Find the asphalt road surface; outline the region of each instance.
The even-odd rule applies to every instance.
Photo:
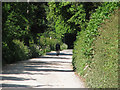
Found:
[[[28,60],[22,61],[12,64],[7,65],[1,69],[3,69],[2,74],[0,74],[0,76],[2,79],[0,82],[2,84],[2,88],[19,87],[27,88],[25,87],[34,88],[85,88],[83,81],[77,76],[73,70],[72,65],[72,49],[67,49],[69,50],[65,50],[61,51],[59,56],[56,56],[56,52],[54,51],[47,53],[48,54],[37,58],[33,58]]]

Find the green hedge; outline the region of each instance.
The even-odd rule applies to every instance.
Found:
[[[96,88],[117,88],[118,86],[118,81],[117,83],[118,78],[117,73],[117,60],[118,62],[117,53],[117,44],[118,46],[117,39],[117,29],[116,27],[118,23],[115,23],[114,19],[112,18],[111,20],[110,16],[115,12],[115,9],[117,9],[119,5],[119,3],[112,2],[110,3],[106,2],[102,4],[103,5],[97,8],[99,9],[96,9],[96,12],[92,14],[89,22],[88,22],[86,30],[82,30],[82,31],[78,33],[77,39],[75,43],[74,42],[73,58],[73,62],[74,70],[76,70],[78,74],[84,77],[85,78],[87,87]],[[96,44],[99,42],[99,39],[96,39],[100,37],[101,33],[99,30],[100,27],[104,27],[103,25],[104,23],[107,25],[105,22],[107,20],[105,19],[110,19],[109,24],[111,21],[111,25],[102,29],[105,35],[102,37],[100,38],[103,38],[99,44],[99,45]],[[112,40],[111,36],[115,37]],[[108,37],[107,34],[108,34],[110,35]],[[105,42],[104,43],[104,44],[101,43]],[[115,24],[114,26],[112,25]],[[111,29],[112,27],[112,31]],[[112,33],[110,34],[108,33]],[[98,42],[96,43],[94,42]],[[117,18],[117,15],[116,16]],[[113,51],[114,50],[116,51]]]

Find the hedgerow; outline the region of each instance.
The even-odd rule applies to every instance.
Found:
[[[97,30],[101,27],[102,27],[105,22],[106,18],[107,19],[109,20],[111,15],[113,14],[118,7],[119,5],[119,3],[111,2],[112,3],[104,2],[102,5],[97,8],[95,13],[91,14],[90,20],[89,21],[85,30],[83,30],[80,32],[78,34],[76,42],[74,44],[73,58],[73,62],[74,70],[76,70],[78,74],[82,76],[86,79],[86,83],[87,87],[98,88],[109,88],[118,87],[117,78],[117,66],[115,68],[115,65],[117,65],[117,57],[116,56],[117,52],[112,53],[108,53],[111,54],[111,60],[106,54],[106,51],[103,49],[97,49],[97,51],[96,50],[97,47],[93,46],[96,44],[94,43],[100,35],[100,32]],[[99,48],[103,48],[108,46],[105,44]],[[102,52],[97,55],[99,56],[100,57],[95,57],[97,54],[95,53],[97,52]],[[108,29],[110,29],[111,28],[106,28],[106,30],[107,33],[105,34],[109,33],[109,30],[107,30]],[[109,52],[113,51],[109,47],[105,49],[110,49],[110,50],[107,51]],[[105,60],[108,59],[107,65],[103,62],[107,61]],[[114,38],[115,42],[117,42],[117,37]],[[114,43],[115,44],[114,48],[116,48],[117,43]],[[109,43],[113,43],[111,42],[106,42],[110,44],[108,45],[112,45]],[[112,59],[114,56],[115,61],[113,60]],[[103,50],[104,52],[99,51],[99,50]],[[116,77],[112,77],[114,74]],[[106,38],[106,36],[102,37],[105,38]],[[118,30],[114,31],[117,32],[117,31]],[[116,35],[118,34],[116,33],[115,33]],[[107,37],[110,38],[110,37],[111,36]],[[114,83],[111,82],[114,81]],[[112,64],[113,63],[114,63],[116,64]],[[104,57],[106,56],[106,58]],[[107,69],[107,73],[106,71]],[[111,72],[111,76],[110,74]],[[111,32],[112,34],[112,31]],[[105,53],[105,56],[104,55]],[[109,71],[110,70],[112,71]],[[108,79],[110,80],[107,80]]]

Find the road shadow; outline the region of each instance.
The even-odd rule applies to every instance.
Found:
[[[47,68],[51,68],[51,66],[47,66],[43,65],[44,66],[23,66],[26,68],[41,68],[39,67],[43,68],[43,67]],[[53,66],[53,68],[58,68],[60,67]]]
[[[72,62],[58,61],[54,61],[48,62],[50,61],[46,62],[48,61],[43,62],[45,61],[30,61],[29,64],[29,66],[24,66],[26,72],[27,71],[33,71],[42,72],[40,71],[47,72],[73,72],[73,70],[66,70],[62,69],[64,70],[58,68],[61,68],[59,67],[55,67],[56,65],[62,65],[67,63],[71,63]],[[44,67],[40,69],[37,69],[41,67]],[[49,69],[50,68],[56,68],[54,69]],[[36,66],[37,65],[42,65],[40,66]],[[30,65],[34,65],[34,66],[30,66]],[[43,68],[47,68],[47,69],[43,69]],[[51,65],[49,66],[46,65]],[[56,69],[57,68],[59,69]],[[55,66],[54,66],[54,65],[55,65]]]
[[[46,56],[42,56],[34,59],[37,59],[34,61],[35,60],[30,60],[22,61],[18,64],[19,63],[15,63],[7,66],[10,66],[6,68],[3,68],[2,74],[9,75],[15,74],[19,75],[20,74],[35,75],[46,75],[50,74],[50,72],[74,72],[73,70],[70,70],[62,68],[62,66],[64,66],[66,64],[72,63],[65,60],[69,60],[71,58],[64,57],[60,57],[58,56],[57,58],[56,53],[47,53],[47,55]],[[18,81],[34,80],[36,79],[23,78],[21,77],[9,76],[11,77],[7,76],[2,76],[2,80]],[[2,87],[30,87],[29,85],[25,85],[9,84],[4,84],[3,82]],[[66,55],[64,56],[71,55],[73,54],[60,53],[60,55]],[[56,59],[56,62],[55,60],[51,61],[47,60],[48,61],[43,61],[46,60],[47,59]],[[38,85],[38,87],[47,86],[45,85]],[[61,61],[57,61],[57,59],[62,59]],[[56,57],[53,56],[55,55]],[[43,72],[48,72],[46,73]],[[43,58],[44,60],[42,60]],[[50,56],[47,56],[48,55]]]
[[[19,77],[15,77],[11,76],[13,77],[9,76],[11,77],[7,76],[2,76],[2,80],[7,80],[18,81],[22,81],[30,80],[32,79],[28,79]],[[31,80],[35,80],[37,79],[33,79]],[[0,75],[0,77],[1,77],[1,76]]]
[[[2,84],[3,90],[5,86],[6,87],[32,87],[28,85],[23,85],[13,84]]]
[[[23,63],[20,64],[22,65],[15,66],[18,64],[12,65],[9,69],[9,67],[4,69],[2,72],[2,74],[33,74],[29,72],[26,72],[31,70],[32,71],[38,71],[36,72],[41,71],[45,71],[54,72],[52,71],[59,72],[63,72],[61,71],[66,72],[72,72],[70,70],[66,71],[68,70],[55,70],[51,69],[50,71],[50,69],[46,70],[36,69],[39,68],[59,68],[61,67],[56,67],[57,65],[62,66],[64,64],[70,63],[72,62],[58,61],[27,61]],[[45,75],[42,73],[40,74],[39,72],[40,75]]]
[[[18,88],[18,87],[21,88],[21,89],[18,89],[18,90],[22,90],[22,88],[24,89],[24,88],[32,88],[32,86],[29,86],[29,85],[18,85],[18,84],[2,84],[2,85],[0,85],[0,87],[2,87],[2,90],[8,90],[10,88],[10,90],[12,90],[11,88],[13,88],[13,90],[14,90],[14,88]],[[54,86],[53,85],[38,85],[34,87]],[[14,88],[13,87],[14,87]],[[16,90],[16,89],[15,89]],[[27,90],[28,90],[28,89]]]
[[[38,72],[42,71],[47,72],[75,72],[72,70],[65,70],[53,69],[39,69],[31,68],[33,69],[27,68],[24,70],[31,71],[37,71]]]
[[[17,63],[13,65],[9,65],[9,67],[5,68],[3,68],[2,73],[3,74],[31,74],[31,73],[26,71],[26,68],[31,68],[30,69],[44,67],[51,68],[51,66],[46,66],[49,65],[54,65],[55,63],[46,62],[42,61],[27,61],[25,62],[23,64],[23,62],[19,65],[17,65]],[[40,74],[43,75],[45,74]],[[38,65],[39,65],[39,66],[38,67]],[[29,66],[30,67],[28,67],[28,66]],[[25,71],[27,72],[24,72]]]
[[[46,55],[49,55],[56,56],[56,53],[46,53]],[[72,54],[71,54],[61,53],[58,55],[74,55]]]
[[[46,56],[42,56],[38,58],[43,58],[43,59],[45,58],[48,59],[46,58],[51,59],[69,59],[71,58],[61,57],[56,57],[48,56],[50,57]]]

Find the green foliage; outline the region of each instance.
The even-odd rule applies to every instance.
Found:
[[[60,46],[61,50],[64,50],[68,48],[67,44],[64,43]]]
[[[75,42],[74,43],[73,58],[73,61],[72,62],[75,70],[76,68],[76,71],[81,71],[79,73],[81,76],[83,72],[82,72],[84,68],[85,64],[87,60],[87,58],[86,58],[84,53],[85,51],[84,46],[85,48],[85,43],[84,43],[86,38],[85,35],[86,34],[85,31],[81,31],[80,34],[80,36],[77,36],[77,41]],[[82,66],[80,68],[79,66],[80,62]],[[83,59],[84,57],[84,61]],[[78,67],[79,67],[79,68],[78,69]]]
[[[15,54],[16,54],[14,58],[15,58],[16,61],[17,59],[20,60],[18,59],[23,60],[28,59],[29,55],[29,50],[27,46],[23,44],[25,43],[21,42],[19,41],[21,40],[13,40],[13,42],[15,45],[14,49],[15,47]]]
[[[65,34],[68,33],[70,33],[76,35],[78,34],[76,33],[82,30],[86,30],[85,29],[87,25],[87,21],[88,21],[90,16],[92,12],[94,12],[96,8],[100,5],[102,4],[100,3],[92,3],[88,4],[90,3],[73,2],[49,2],[48,4],[48,8],[50,9],[46,9],[47,15],[48,25],[50,30],[54,32],[55,32],[56,35],[55,35],[57,39],[61,40],[63,39]],[[66,43],[65,41],[64,43]]]
[[[30,44],[29,49],[30,47],[30,57],[34,58],[40,56],[44,54],[44,52],[42,48],[39,48],[41,47],[36,45],[36,44]]]
[[[28,31],[26,27],[24,26],[28,25],[28,20],[26,19],[27,17],[20,12],[24,12],[23,13],[27,10],[23,9],[25,10],[21,11],[22,9],[22,5],[26,5],[26,3],[19,3],[19,5],[16,3],[3,3],[3,15],[4,15],[3,19],[2,23],[3,21],[3,41],[5,40],[6,42],[6,37],[8,40],[8,38],[13,40],[15,38],[19,38],[29,33],[28,32]],[[26,8],[26,6],[23,7]],[[7,9],[8,8],[10,9]],[[22,23],[19,23],[20,22]]]
[[[89,87],[98,87],[101,88],[101,87],[109,87],[110,88],[114,87],[114,88],[118,88],[118,24],[116,23],[116,20],[118,22],[118,11],[117,10],[115,15],[113,15],[110,17],[110,20],[107,20],[105,21],[105,24],[103,24],[101,28],[99,28],[99,33],[100,33],[100,36],[99,37],[97,37],[97,40],[95,40],[92,47],[94,48],[94,59],[92,59],[92,62],[90,66],[92,70],[91,70],[91,72],[88,72],[88,74],[92,75],[92,73],[95,73],[95,77],[99,77],[99,78],[95,78],[94,80],[92,80],[94,78],[90,76],[87,76],[87,81],[93,81],[93,82],[90,82],[88,84]],[[105,83],[100,85],[100,83]],[[94,82],[95,80],[96,82]],[[96,83],[98,83],[97,85]],[[95,68],[93,69],[93,68]],[[96,80],[97,79],[97,81]],[[113,82],[114,82],[114,83]]]
[[[53,37],[49,38],[51,37],[47,37],[41,36],[40,41],[40,46],[43,48],[47,51],[56,50],[55,44],[56,45],[58,43],[60,43],[61,46],[62,42],[60,40],[52,38]]]
[[[6,60],[7,63],[7,58],[14,57],[14,54],[10,53],[15,51],[14,50],[13,48],[15,43],[14,43],[10,41],[16,40],[24,42],[24,45],[26,45],[31,49],[29,55],[30,57],[35,56],[41,55],[41,53],[52,50],[55,50],[55,47],[56,43],[60,43],[61,46],[63,44],[62,40],[65,34],[68,33],[72,33],[76,34],[79,31],[86,25],[85,21],[86,15],[86,10],[90,11],[93,9],[89,10],[90,6],[89,7],[84,9],[85,4],[77,2],[76,3],[70,2],[51,2],[47,3],[47,2],[42,3],[38,3],[30,2],[29,3],[25,2],[3,2],[2,5],[2,13],[4,17],[2,19],[2,25],[3,29],[2,34],[3,53],[4,61]],[[36,48],[37,46],[40,46],[40,50],[42,50],[40,53],[38,48],[37,50]],[[62,48],[66,48],[68,46],[64,45],[62,47]],[[94,7],[94,6],[95,5],[91,6]],[[51,40],[50,38],[51,36]],[[33,52],[32,50],[33,48]]]
[[[11,63],[13,59],[12,56],[13,58],[13,52],[12,54],[13,49],[12,51],[11,49],[7,43],[5,42],[3,42],[2,45],[2,60],[3,58],[2,62],[3,64],[7,62],[7,63]],[[13,46],[13,43],[10,44]]]
[[[37,57],[44,54],[45,53],[52,50],[55,50],[55,46],[58,42],[61,46],[61,50],[66,49],[67,49],[68,46],[64,43],[62,43],[62,39],[64,38],[66,34],[77,35],[77,39],[74,44],[73,64],[74,68],[78,73],[80,75],[85,77],[88,87],[96,88],[111,87],[117,87],[117,52],[117,48],[116,50],[117,44],[117,30],[114,25],[114,24],[118,24],[114,21],[109,27],[111,28],[108,28],[104,26],[103,25],[106,19],[110,19],[111,14],[114,13],[114,10],[117,9],[120,4],[120,3],[112,2],[96,3],[90,2],[92,3],[86,2],[88,3],[82,2],[59,2],[39,3],[35,3],[31,2],[28,4],[27,2],[21,3],[14,2],[8,3],[4,2],[3,4],[2,11],[4,17],[2,19],[2,25],[3,29],[2,34],[3,38],[2,45],[3,63],[11,63],[20,60],[24,60],[28,58]],[[102,25],[103,27],[103,31],[98,31],[98,30]],[[102,32],[104,31],[109,32],[107,36],[105,32],[101,34],[99,33]],[[98,36],[100,35],[104,37],[102,37]],[[101,38],[103,39],[99,39],[99,37]],[[113,36],[113,38],[110,37]],[[111,83],[114,82],[116,83]]]
[[[81,31],[79,30],[85,26],[85,11],[82,4],[80,3],[65,2],[61,2],[57,3],[50,2],[49,4],[48,2],[49,8],[49,13],[47,15],[47,20],[51,22],[48,24],[52,29],[53,27],[53,29],[56,34],[56,38],[58,39],[62,38],[61,39],[63,38],[65,33],[77,33],[77,31]]]
[[[3,38],[2,36],[3,52],[3,58],[6,63],[14,62],[15,61],[25,59],[25,58],[30,56],[31,57],[37,56],[43,54],[43,51],[41,51],[36,47],[38,46],[40,42],[38,40],[38,36],[40,39],[40,34],[44,32],[45,32],[46,28],[47,28],[46,19],[45,7],[46,3],[31,3],[30,1],[29,5],[27,2],[5,2],[3,3],[2,4],[2,12],[4,17],[2,19],[2,25],[3,29],[2,34]],[[24,51],[26,47],[26,44],[29,49],[30,47],[30,52],[28,53],[26,53],[28,51]],[[21,54],[22,50],[21,52],[22,49],[25,53]],[[19,48],[21,49],[17,51],[16,49],[20,49]],[[20,44],[21,46],[17,46]],[[10,60],[7,59],[9,58]],[[21,44],[22,42],[22,45]]]
[[[117,48],[117,29],[115,25],[113,25],[118,23],[115,23],[113,18],[112,17],[113,22],[111,22],[111,26],[108,26],[108,28],[106,28],[107,26],[100,32],[104,32],[105,36],[104,36],[100,38],[105,38],[107,39],[102,39],[100,43],[98,37],[100,37],[100,33],[98,30],[98,28],[103,27],[103,23],[104,24],[106,19],[110,19],[109,16],[114,13],[114,10],[118,8],[118,3],[113,2],[109,3],[108,2],[104,2],[103,4],[96,9],[96,12],[91,14],[90,19],[85,30],[83,30],[80,32],[78,34],[76,42],[74,43],[73,60],[73,64],[74,68],[78,73],[78,74],[82,76],[86,79],[86,83],[88,87],[95,88],[108,88],[118,87],[117,78],[117,57],[117,50],[113,51],[114,50],[110,47]],[[111,36],[114,36],[114,38],[111,38]],[[99,44],[94,43],[96,42],[99,43]],[[111,34],[111,35],[109,34],[110,32]],[[109,35],[109,36],[107,35],[108,33]],[[114,44],[114,45],[112,44],[113,42]],[[115,75],[116,77],[114,77]]]
[[[24,60],[29,58],[29,50],[27,46],[25,46],[23,42],[20,42],[20,40],[14,40],[9,43],[10,45],[6,44],[8,43],[3,43],[3,47],[2,50],[3,48],[2,52],[4,53],[2,53],[3,57],[3,64],[6,63],[12,63],[16,61]],[[10,46],[11,44],[13,46]]]

